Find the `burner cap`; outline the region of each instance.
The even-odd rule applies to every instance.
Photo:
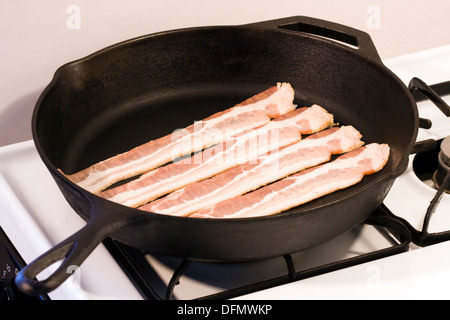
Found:
[[[433,181],[438,189],[441,185],[445,177],[450,171],[450,136],[444,139],[441,143],[440,150],[438,157],[438,168],[434,174],[433,177]],[[450,188],[447,188],[446,192],[450,194]]]
[[[441,148],[440,157],[441,157],[443,162],[446,166],[450,167],[450,136],[443,140],[441,144]]]

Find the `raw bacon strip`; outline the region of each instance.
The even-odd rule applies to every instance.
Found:
[[[206,147],[222,142],[227,138],[245,131],[268,123],[271,119],[292,111],[297,107],[293,104],[294,94],[293,89],[289,83],[278,83],[277,86],[272,87],[263,92],[258,94],[231,108],[215,114],[184,129],[158,139],[150,141],[131,150],[95,164],[79,172],[67,176],[70,180],[89,191],[97,193],[115,183],[153,169],[171,161],[178,157],[198,151]]]
[[[132,207],[137,207],[187,185],[210,177],[235,166],[249,162],[255,162],[258,157],[278,148],[297,142],[301,139],[301,135],[321,130],[333,124],[333,116],[320,106],[315,105],[309,108],[300,108],[281,116],[262,127],[234,137],[223,143],[177,162],[158,168],[143,175],[138,179],[114,188],[103,191],[99,195],[112,201]]]
[[[205,218],[239,218],[272,215],[302,204],[338,190],[349,187],[361,181],[365,175],[372,174],[382,169],[388,160],[390,151],[389,145],[372,143],[341,156],[334,161],[309,169],[239,197],[230,199],[220,202],[213,206],[200,210],[190,217]]]
[[[258,159],[256,163],[247,163],[233,168],[219,174],[210,179],[195,183],[138,209],[159,213],[180,216],[187,216],[205,207],[211,206],[220,201],[235,197],[258,188],[272,182],[304,169],[330,160],[332,154],[344,153],[359,147],[363,144],[360,133],[354,128],[350,126],[345,126],[340,128],[336,127],[312,135],[301,141]]]

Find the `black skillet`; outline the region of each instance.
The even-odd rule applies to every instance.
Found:
[[[408,158],[416,138],[418,127],[417,107],[411,94],[402,82],[383,65],[369,36],[364,32],[331,22],[305,17],[291,17],[282,19],[238,26],[222,26],[191,28],[148,35],[120,43],[60,67],[36,104],[32,124],[33,137],[39,154],[70,205],[87,223],[82,229],[29,264],[16,276],[16,283],[21,290],[32,295],[56,289],[70,274],[65,271],[71,265],[79,266],[104,238],[108,237],[145,251],[195,260],[228,262],[261,259],[300,251],[320,244],[351,229],[366,219],[382,202],[394,181],[407,167]],[[277,82],[290,82],[296,91],[296,103],[300,106],[318,103],[332,113],[340,124],[352,124],[363,134],[365,142],[388,143],[391,149],[389,161],[382,171],[364,178],[361,183],[274,216],[240,219],[196,219],[147,213],[108,201],[78,187],[56,169],[61,169],[68,174],[152,139],[163,136],[228,107],[272,86]],[[42,270],[58,260],[63,260],[61,266],[45,280],[34,279]]]

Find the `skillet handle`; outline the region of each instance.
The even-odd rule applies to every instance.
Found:
[[[58,287],[73,274],[73,273],[105,238],[123,225],[123,223],[109,224],[93,212],[87,224],[77,232],[50,249],[23,268],[15,277],[15,283],[18,289],[27,294],[33,296],[42,295],[52,291]],[[62,259],[61,265],[46,279],[42,280],[35,279],[37,275],[52,265]]]
[[[333,22],[309,17],[303,16],[294,16],[291,17],[266,21],[250,24],[247,26],[281,29],[293,31],[311,35],[315,37],[318,36],[348,46],[354,50],[359,52],[368,58],[372,59],[379,63],[383,63],[369,34],[363,31],[340,24]]]

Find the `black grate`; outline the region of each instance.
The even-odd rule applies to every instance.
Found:
[[[195,299],[219,300],[228,299],[293,282],[349,267],[407,251],[411,240],[409,231],[404,224],[394,218],[385,206],[381,205],[363,224],[377,229],[380,234],[389,239],[391,246],[352,257],[304,270],[297,270],[291,255],[285,255],[278,258],[285,264],[286,270],[284,275],[274,277],[263,281],[259,281],[202,297]],[[163,300],[176,299],[176,289],[179,282],[183,280],[183,276],[194,262],[187,260],[179,259],[178,267],[174,268],[173,275],[167,284],[158,276],[156,271],[146,258],[146,254],[133,248],[128,247],[113,240],[109,239],[105,241],[105,245],[118,262],[145,299],[154,300]]]

